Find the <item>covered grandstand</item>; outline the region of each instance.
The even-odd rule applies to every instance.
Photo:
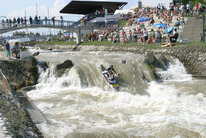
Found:
[[[101,11],[105,14],[114,14],[114,13],[117,9],[121,9],[128,3],[126,2],[120,2],[104,1],[91,1],[79,0],[73,0],[63,8],[60,12],[60,13],[75,14],[82,14],[84,15],[93,13],[97,11]]]

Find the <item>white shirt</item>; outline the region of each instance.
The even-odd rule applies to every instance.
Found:
[[[148,36],[148,31],[146,30],[143,31],[144,35],[144,36]]]

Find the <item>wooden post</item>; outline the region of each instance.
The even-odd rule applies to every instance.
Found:
[[[81,31],[80,27],[78,27],[76,33],[77,37],[76,40],[78,46],[81,42]]]
[[[205,40],[206,34],[205,31],[206,33],[205,25],[206,19],[204,13],[203,14],[203,39],[202,39],[205,44]]]

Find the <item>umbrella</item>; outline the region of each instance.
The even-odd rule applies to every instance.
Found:
[[[173,27],[167,27],[164,31],[165,34],[169,33],[175,28]]]
[[[65,37],[66,36],[70,35],[70,33],[64,33]]]
[[[162,28],[167,27],[165,24],[162,24],[158,23],[160,24],[155,24],[154,27]]]
[[[142,22],[149,21],[151,19],[146,17],[142,17],[136,20],[138,22]]]

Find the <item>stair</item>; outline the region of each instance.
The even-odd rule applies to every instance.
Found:
[[[190,17],[189,17],[186,25],[184,26],[182,34],[181,33],[180,38],[182,38],[190,41],[191,42],[200,42],[201,40],[201,35],[199,35],[203,32],[202,25],[202,18]]]

